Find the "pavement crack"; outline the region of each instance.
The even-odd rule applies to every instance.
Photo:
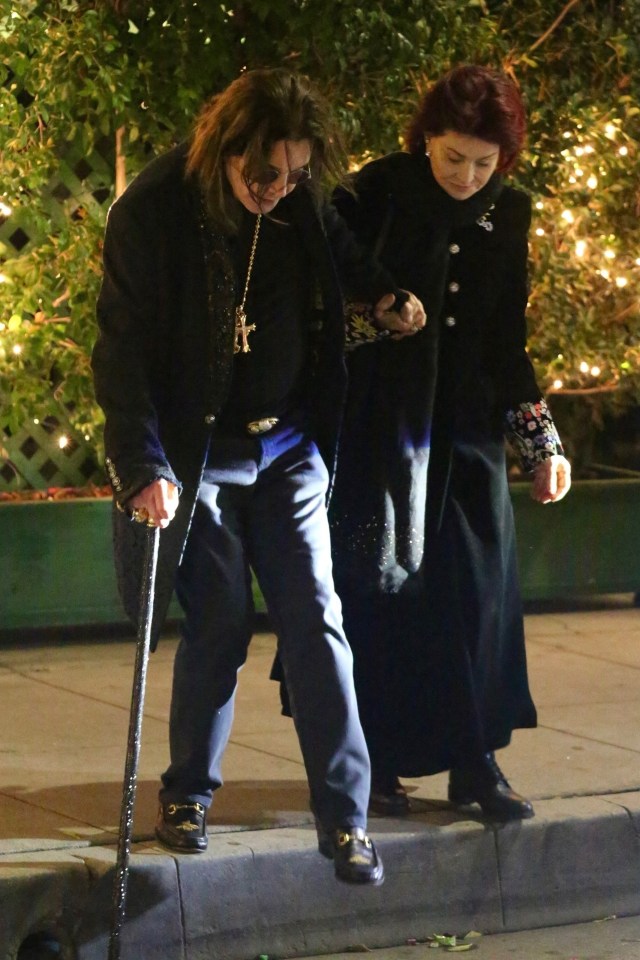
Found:
[[[544,729],[575,738],[591,743],[627,751],[635,756],[640,752],[637,749],[605,739],[589,736],[583,733],[563,728],[552,724],[538,722],[538,729]]]
[[[499,894],[499,899],[501,915],[502,928],[506,930],[506,916],[502,874],[501,865],[500,850],[498,834],[498,830],[494,827],[493,832],[497,878]]]
[[[576,649],[572,646],[569,646],[562,642],[552,641],[546,641],[539,637],[529,637],[527,640],[527,646],[533,646],[537,644],[548,649],[575,656],[581,659],[604,663],[624,669],[630,669],[634,671],[640,671],[640,665],[627,662],[622,662],[617,659]],[[574,633],[572,639],[578,639],[580,633]]]

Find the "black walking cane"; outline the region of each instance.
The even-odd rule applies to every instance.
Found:
[[[112,923],[109,944],[108,960],[120,960],[121,931],[125,915],[129,860],[133,822],[133,813],[136,791],[147,669],[149,657],[156,570],[160,535],[160,527],[147,527],[146,537],[140,609],[133,683],[120,819],[119,835],[112,903]]]

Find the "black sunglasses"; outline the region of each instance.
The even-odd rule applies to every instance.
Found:
[[[250,179],[250,183],[263,187],[269,186],[277,181],[280,177],[284,175],[286,179],[286,183],[294,186],[307,181],[311,178],[311,173],[307,166],[290,171],[285,174],[274,168],[268,168],[258,173]]]

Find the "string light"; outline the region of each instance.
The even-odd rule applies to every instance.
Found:
[[[2,201],[0,201],[0,216],[7,218],[13,213],[12,209],[9,205]]]
[[[65,435],[63,435],[59,437],[58,441],[58,445],[60,449],[63,449],[67,447],[69,443],[69,438]]]
[[[20,355],[22,352],[22,346],[18,344],[17,344],[13,346],[12,351],[15,356]]]
[[[534,238],[540,238],[541,264],[546,263],[546,244],[553,243],[561,255],[565,254],[584,278],[577,281],[577,291],[590,282],[585,274],[602,278],[600,288],[596,287],[598,298],[616,313],[626,317],[635,304],[626,301],[635,290],[640,266],[640,250],[633,255],[625,250],[626,235],[614,228],[609,216],[606,190],[599,194],[599,190],[616,180],[625,158],[633,154],[633,144],[625,135],[622,120],[614,117],[603,123],[594,116],[591,126],[585,124],[582,132],[578,125],[562,133],[565,144],[561,152],[564,187],[564,204],[562,190],[535,203],[536,210],[543,212],[534,228]],[[589,353],[595,345],[594,358],[580,361],[574,354],[566,359],[558,353],[548,369],[553,390],[561,392],[581,384],[587,389],[592,388],[594,379],[603,377],[603,370],[614,383],[623,374],[634,369],[633,362],[629,360],[631,348],[625,351],[628,356],[614,360],[613,369],[609,371],[609,360],[598,356],[596,343],[589,345],[588,338],[586,348]],[[531,307],[540,310],[541,305],[536,298]],[[592,142],[584,143],[586,130]],[[563,377],[557,377],[557,370],[563,371]],[[565,243],[558,235],[565,233]]]

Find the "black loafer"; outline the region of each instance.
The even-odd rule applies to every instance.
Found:
[[[198,853],[206,850],[208,842],[206,826],[207,809],[201,804],[190,802],[171,802],[160,805],[155,830],[156,837],[162,844],[175,851],[186,853]]]
[[[379,886],[384,882],[384,867],[373,843],[362,828],[350,827],[327,832],[316,822],[319,850],[322,855],[334,861],[334,867],[336,878],[346,883]]]
[[[408,814],[410,810],[410,802],[405,789],[396,776],[387,776],[383,777],[374,775],[372,779],[369,803],[369,810],[383,816],[403,816]]]
[[[454,804],[463,806],[478,802],[484,815],[493,820],[504,822],[526,819],[534,817],[534,810],[531,802],[513,790],[500,769],[492,753],[488,753],[479,762],[467,767],[452,769],[449,776],[448,798]]]

